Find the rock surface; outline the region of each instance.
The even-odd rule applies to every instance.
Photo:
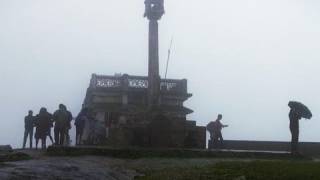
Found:
[[[42,152],[30,152],[34,159],[24,161],[8,162],[0,164],[0,180],[21,180],[36,179],[43,180],[41,179],[52,180],[102,180],[106,179],[115,180],[127,180],[132,179],[138,174],[134,171],[125,169],[114,166],[117,160],[113,160],[109,158],[91,156],[79,157],[50,157],[44,156]]]
[[[0,145],[0,152],[9,152],[13,150],[11,146],[9,145]]]

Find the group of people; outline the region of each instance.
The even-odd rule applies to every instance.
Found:
[[[99,144],[106,135],[104,129],[105,131],[103,124],[97,120],[93,111],[86,107],[82,108],[80,112],[76,118],[73,118],[72,113],[68,111],[65,105],[60,104],[58,109],[52,114],[48,112],[46,108],[41,108],[39,114],[34,116],[32,111],[30,110],[28,114],[25,118],[25,129],[23,143],[23,148],[25,148],[29,136],[30,148],[32,148],[33,144],[33,135],[36,141],[36,150],[38,147],[38,143],[41,139],[41,146],[44,150],[46,147],[46,143],[47,137],[49,137],[53,145],[69,145],[71,141],[70,138],[69,131],[71,128],[71,123],[73,119],[74,119],[74,124],[76,128],[76,135],[75,144],[78,145],[83,144],[83,135],[86,134],[87,138],[86,144]],[[54,141],[51,135],[51,129],[54,128]],[[33,133],[35,127],[35,134]]]
[[[46,108],[42,107],[37,115],[34,116],[32,110],[30,110],[25,118],[25,129],[23,143],[23,147],[24,149],[29,135],[30,149],[33,145],[33,134],[36,141],[36,150],[38,147],[39,140],[41,140],[41,145],[42,149],[46,149],[46,141],[48,136],[54,145],[61,145],[68,144],[70,141],[69,131],[71,128],[71,122],[73,118],[71,112],[67,110],[67,106],[60,104],[58,109],[52,114],[48,112]],[[51,129],[54,128],[54,142],[51,134]],[[35,127],[35,134],[33,133]]]

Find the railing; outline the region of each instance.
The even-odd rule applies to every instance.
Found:
[[[144,76],[131,76],[124,74],[126,75],[118,76],[111,76],[99,75],[93,74],[91,80],[90,84],[90,88],[98,88],[115,89],[119,90],[132,89],[139,89],[143,90],[148,88],[148,77]],[[175,92],[182,93],[187,93],[187,80],[185,79],[180,80],[172,79],[161,79],[160,86],[161,91]]]

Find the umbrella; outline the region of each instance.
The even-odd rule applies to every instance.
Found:
[[[296,111],[300,114],[298,115],[302,115],[300,116],[307,119],[311,119],[312,118],[312,114],[308,107],[301,103],[296,101],[290,101],[288,105],[292,110],[294,107],[295,111]]]

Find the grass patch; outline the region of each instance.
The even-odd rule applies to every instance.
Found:
[[[140,172],[146,176],[136,177],[135,180],[203,180],[211,179],[218,180],[320,180],[320,163],[316,162],[308,161],[262,161],[242,162],[235,161],[231,162],[221,162],[214,165],[210,165],[199,167],[177,168],[164,169],[160,170],[156,170],[146,169]]]

